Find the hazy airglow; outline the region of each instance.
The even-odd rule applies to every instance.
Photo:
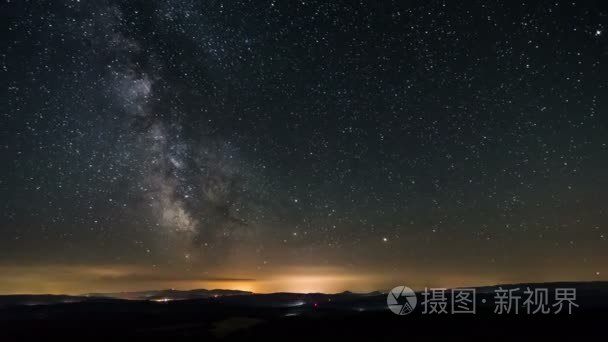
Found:
[[[365,292],[390,289],[395,286],[404,284],[416,289],[427,287],[460,287],[490,285],[504,283],[557,281],[574,279],[591,280],[600,280],[595,274],[585,277],[583,271],[577,275],[560,274],[553,270],[531,274],[525,273],[515,276],[506,272],[480,275],[469,273],[435,269],[412,271],[396,274],[377,272],[355,271],[337,267],[282,267],[272,273],[258,274],[254,277],[247,273],[241,278],[201,275],[183,274],[166,269],[152,270],[147,267],[128,265],[99,265],[95,266],[79,265],[57,265],[33,266],[0,266],[0,293],[6,294],[27,293],[81,294],[99,292],[118,292],[163,289],[173,289],[184,290],[200,288],[211,289],[227,289],[249,291],[257,293],[286,292],[309,293],[317,292],[336,293],[344,291]]]

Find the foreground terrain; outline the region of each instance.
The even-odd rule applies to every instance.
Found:
[[[84,340],[105,340],[112,337],[163,337],[205,340],[233,340],[247,338],[278,338],[305,341],[321,338],[368,340],[406,339],[412,337],[428,337],[443,340],[463,339],[472,340],[506,340],[540,338],[555,338],[560,340],[598,335],[603,329],[608,317],[608,282],[531,285],[553,288],[562,286],[577,288],[576,308],[570,313],[528,315],[521,306],[519,314],[499,315],[495,313],[493,287],[477,288],[477,309],[475,314],[422,314],[420,307],[408,315],[400,316],[388,311],[386,304],[387,293],[352,294],[348,292],[337,294],[295,294],[291,293],[257,294],[234,291],[217,292],[204,290],[186,291],[157,291],[116,295],[54,296],[0,296],[0,341],[37,339],[45,337],[77,338]],[[419,292],[418,301],[423,300]]]

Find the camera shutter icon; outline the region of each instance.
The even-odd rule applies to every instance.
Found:
[[[398,315],[405,315],[411,313],[415,308],[417,304],[417,299],[416,295],[414,291],[408,287],[404,286],[399,286],[394,288],[388,293],[387,298],[387,305],[390,310],[394,313]]]

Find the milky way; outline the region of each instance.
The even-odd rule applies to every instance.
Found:
[[[119,113],[131,130],[129,137],[139,165],[130,165],[140,176],[134,180],[142,192],[142,200],[156,220],[161,233],[167,233],[192,243],[190,247],[196,247],[223,244],[214,251],[225,251],[226,243],[239,236],[244,229],[255,222],[248,222],[249,201],[253,200],[250,189],[244,187],[251,176],[238,159],[238,150],[225,140],[204,130],[205,123],[201,123],[203,129],[199,132],[185,132],[184,126],[192,109],[179,103],[165,106],[171,96],[178,98],[179,94],[163,76],[163,67],[155,60],[156,48],[147,46],[142,41],[147,36],[130,37],[124,24],[124,15],[119,8],[106,5],[110,9],[90,18],[95,30],[107,32],[96,43],[103,51],[103,57],[111,61],[106,75],[108,91],[122,109]]]

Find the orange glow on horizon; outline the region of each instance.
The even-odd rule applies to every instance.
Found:
[[[269,272],[240,278],[218,277],[198,277],[192,274],[184,274],[158,269],[153,271],[149,268],[129,265],[117,266],[56,265],[36,266],[0,266],[0,294],[71,294],[125,292],[167,289],[185,290],[196,289],[222,289],[247,291],[257,293],[287,292],[308,293],[316,292],[335,293],[346,291],[359,292],[369,292],[379,290],[386,290],[399,285],[406,285],[418,291],[426,287],[468,287],[511,283],[559,281],[574,279],[581,281],[603,280],[593,276],[557,274],[548,271],[544,274],[540,272],[533,276],[525,275],[459,273],[437,270],[420,271],[406,270],[399,274],[366,272],[334,267],[285,267]]]

